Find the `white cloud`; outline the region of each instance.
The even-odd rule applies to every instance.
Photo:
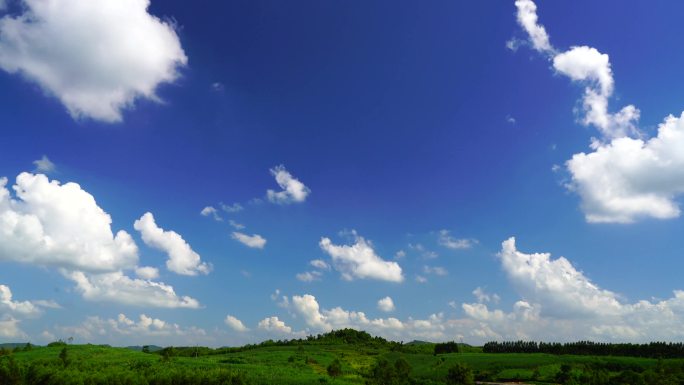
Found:
[[[132,306],[174,308],[199,308],[200,304],[197,300],[188,296],[178,296],[172,287],[161,282],[156,282],[145,279],[133,279],[120,272],[97,274],[88,274],[77,272],[64,272],[65,276],[76,283],[76,289],[87,300],[100,302],[101,301],[114,302]]]
[[[222,221],[223,220],[219,214],[218,213],[217,209],[211,206],[207,206],[202,209],[200,213],[201,215],[206,217],[208,216],[212,216],[214,220],[218,221]]]
[[[318,269],[323,270],[329,270],[331,269],[330,265],[326,262],[320,259],[310,260],[310,265]]]
[[[93,196],[74,183],[60,184],[57,180],[50,181],[45,175],[39,174],[22,173],[17,178],[13,187],[17,198],[12,198],[6,186],[7,178],[0,178],[0,259],[44,266],[51,266],[91,272],[107,272],[136,267],[138,260],[138,249],[130,235],[122,230],[113,236],[110,216],[98,206]]]
[[[684,113],[679,117],[668,116],[659,126],[657,136],[647,140],[623,137],[606,144],[597,145],[594,152],[575,154],[566,164],[572,175],[571,188],[582,197],[582,207],[588,222],[608,222],[629,223],[644,217],[663,219],[678,217],[681,211],[676,198],[684,192],[684,154],[681,150],[684,146]]]
[[[141,233],[141,236],[146,245],[166,252],[169,257],[166,262],[166,266],[171,271],[183,275],[195,276],[199,273],[204,274],[208,274],[211,270],[211,265],[201,262],[201,258],[179,234],[173,231],[167,231],[157,226],[153,215],[149,211],[139,219],[134,222],[134,228]]]
[[[77,283],[77,290],[87,299],[132,304],[167,307],[199,307],[197,301],[189,297],[177,297],[171,286],[156,282],[129,278],[122,271],[138,268],[138,248],[128,233],[120,231],[114,236],[111,229],[111,217],[97,205],[93,196],[74,183],[61,184],[57,181],[49,181],[45,175],[39,174],[21,173],[13,187],[17,199],[12,197],[6,187],[7,178],[0,178],[0,259],[41,266],[56,267],[66,276]]]
[[[43,155],[42,158],[34,161],[33,162],[36,168],[35,171],[39,173],[44,173],[46,174],[54,172],[56,169],[56,167],[54,163],[50,161],[46,155]]]
[[[351,327],[395,340],[421,339],[434,341],[455,340],[463,339],[470,343],[479,344],[492,340],[542,340],[565,341],[580,340],[646,342],[656,340],[676,340],[684,338],[684,290],[675,290],[671,299],[629,302],[619,300],[617,295],[596,285],[564,258],[552,259],[549,254],[541,253],[526,254],[517,250],[512,238],[502,243],[499,259],[512,286],[521,296],[508,311],[489,307],[497,304],[498,296],[486,293],[481,287],[472,291],[479,302],[458,304],[454,301],[449,302],[449,307],[463,311],[461,318],[446,319],[442,313],[435,313],[424,319],[410,317],[404,321],[394,318],[368,318],[365,313],[336,307],[329,309],[322,308],[315,297],[309,294],[292,296],[292,302],[285,302],[284,306],[305,323],[307,332],[322,331]]]
[[[395,306],[393,301],[391,297],[388,296],[381,299],[377,302],[378,309],[384,312],[391,312],[395,310]]]
[[[404,250],[400,250],[396,252],[394,258],[397,259],[401,259],[405,257],[406,256],[406,252]]]
[[[258,324],[258,328],[266,331],[271,333],[284,334],[289,334],[292,332],[292,328],[286,325],[283,321],[279,320],[277,316],[273,316],[261,320]]]
[[[296,274],[296,278],[300,281],[305,282],[310,282],[320,280],[321,278],[322,273],[318,271],[309,271],[305,272]]]
[[[418,283],[426,283],[428,281],[427,278],[424,277],[420,275],[416,275],[415,280]]]
[[[423,273],[426,274],[433,274],[439,276],[444,276],[448,275],[448,271],[445,268],[437,266],[430,266],[427,265],[423,266]]]
[[[502,242],[502,249],[499,255],[504,269],[510,281],[522,295],[525,299],[544,304],[543,312],[555,316],[578,315],[585,315],[601,313],[608,314],[614,314],[620,310],[620,304],[614,293],[599,288],[595,285],[580,272],[575,269],[568,260],[562,257],[552,260],[549,253],[526,254],[517,250],[514,237]]]
[[[572,179],[566,186],[581,196],[581,207],[588,222],[630,223],[643,218],[667,219],[680,216],[680,210],[677,199],[684,191],[684,173],[680,171],[684,162],[680,149],[684,143],[682,117],[669,116],[660,124],[657,136],[648,139],[637,125],[640,113],[634,105],[628,105],[616,113],[608,113],[608,100],[613,95],[614,81],[609,57],[592,47],[580,46],[554,56],[553,65],[556,71],[586,85],[583,103],[585,115],[582,122],[596,127],[603,134],[603,140],[594,139],[591,144],[592,152],[575,154],[566,164]]]
[[[11,314],[26,317],[34,317],[40,314],[41,310],[33,303],[29,301],[23,301],[21,302],[12,300],[13,295],[9,287],[5,285],[0,285],[0,313]]]
[[[488,302],[498,303],[500,301],[500,297],[496,294],[495,293],[490,295],[483,289],[481,287],[477,287],[472,293],[476,298],[479,303],[483,303]]]
[[[135,270],[136,275],[141,278],[143,279],[150,280],[155,279],[159,277],[159,271],[157,268],[153,267],[137,267]]]
[[[537,8],[534,2],[530,0],[516,0],[515,4],[517,8],[517,21],[525,30],[528,34],[534,49],[540,52],[547,53],[553,53],[554,50],[550,43],[548,34],[543,26],[537,23],[538,17],[536,12]],[[510,49],[514,49],[515,45],[508,45]]]
[[[451,249],[456,250],[469,249],[479,242],[473,239],[456,239],[451,236],[449,230],[440,230],[439,232],[438,243],[442,246]]]
[[[142,98],[159,101],[155,88],[162,83],[172,82],[178,78],[178,68],[186,64],[187,60],[173,26],[148,13],[149,0],[102,0],[95,2],[72,0],[22,0],[24,13],[16,16],[7,15],[0,19],[0,68],[10,73],[19,73],[59,99],[74,118],[90,118],[107,122],[116,122],[122,120],[122,110],[133,106],[136,99]]]
[[[7,338],[26,338],[27,336],[19,327],[20,321],[12,317],[0,317],[0,337]]]
[[[376,254],[372,247],[372,244],[354,233],[356,243],[350,246],[346,245],[334,245],[329,238],[322,238],[319,244],[322,250],[329,254],[332,258],[334,268],[341,273],[343,279],[347,280],[360,279],[374,279],[395,282],[402,282],[404,278],[402,272],[402,270],[398,263],[384,260]]]
[[[195,327],[181,327],[180,325],[141,314],[136,322],[121,313],[115,318],[104,319],[96,316],[87,317],[85,321],[76,326],[58,326],[54,328],[62,335],[71,335],[81,342],[91,343],[97,341],[114,343],[118,345],[127,344],[147,344],[154,343],[166,346],[175,344],[186,345],[205,344],[212,341],[211,337],[203,329]]]
[[[607,54],[602,54],[594,48],[585,46],[578,46],[557,55],[553,59],[553,65],[558,72],[568,76],[573,80],[588,83],[585,92],[583,103],[585,115],[582,123],[586,125],[593,125],[607,138],[617,138],[629,135],[640,135],[636,123],[640,116],[639,110],[631,104],[614,114],[608,113],[608,99],[612,96],[614,84],[610,62]]]
[[[0,338],[13,338],[28,339],[28,337],[20,328],[20,324],[24,319],[31,318],[35,318],[39,316],[43,313],[43,308],[58,309],[62,307],[54,301],[50,300],[17,301],[13,299],[13,294],[10,288],[6,285],[0,284]]]
[[[310,189],[288,172],[282,164],[270,170],[271,174],[275,177],[276,181],[282,190],[277,192],[269,189],[267,192],[267,197],[270,202],[280,204],[287,204],[304,202],[310,193]]]
[[[231,219],[231,220],[228,221],[228,224],[233,228],[237,230],[240,230],[245,229],[246,226],[235,221]]]
[[[263,249],[267,241],[266,239],[261,236],[257,234],[249,235],[237,231],[232,233],[232,238],[249,247],[254,248]]]
[[[440,340],[447,338],[444,332],[446,328],[442,314],[432,314],[426,319],[415,319],[411,318],[403,322],[393,317],[385,318],[369,319],[364,312],[343,310],[340,306],[329,310],[321,309],[315,297],[306,293],[304,296],[292,296],[292,306],[297,315],[303,319],[307,326],[317,331],[328,331],[333,329],[352,328],[359,330],[365,330],[371,333],[393,339],[414,339],[418,338]]]
[[[223,204],[225,203],[220,203],[221,209],[226,212],[229,213],[236,213],[241,211],[244,209],[243,206],[238,203],[235,203],[231,205]]]
[[[231,315],[227,315],[224,321],[226,324],[228,326],[233,330],[237,332],[245,332],[250,330],[242,323],[242,321],[235,317]]]
[[[524,298],[516,303],[511,313],[488,309],[484,304],[462,304],[468,317],[487,324],[488,329],[501,336],[496,338],[524,338],[566,340],[587,339],[604,341],[609,340],[641,342],[656,340],[676,340],[684,337],[684,291],[674,290],[674,297],[656,302],[642,300],[632,303],[622,302],[615,293],[601,288],[592,282],[582,273],[576,270],[568,260],[562,257],[554,260],[546,253],[525,254],[517,250],[514,237],[503,242],[499,257],[510,282]]]

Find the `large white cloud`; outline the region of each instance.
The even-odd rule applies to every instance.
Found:
[[[65,272],[65,276],[76,283],[76,289],[87,300],[113,302],[134,306],[149,307],[178,308],[199,308],[201,304],[195,299],[188,296],[178,296],[172,286],[150,280],[130,278],[121,272],[98,274],[88,274],[77,272]]]
[[[560,317],[575,316],[587,316],[601,314],[615,314],[619,313],[621,306],[615,294],[609,291],[600,289],[580,272],[576,270],[568,260],[562,257],[552,260],[549,253],[526,254],[517,250],[514,237],[503,242],[501,251],[499,255],[503,268],[512,284],[525,299],[544,304],[543,313],[548,315]]]
[[[60,184],[57,180],[50,181],[45,175],[39,174],[21,173],[16,179],[16,183],[13,187],[17,198],[12,198],[6,186],[7,178],[0,178],[0,260],[4,260],[46,266],[52,266],[91,272],[105,272],[134,267],[138,261],[138,249],[130,235],[122,230],[113,236],[110,216],[98,206],[93,196],[74,183]]]
[[[138,267],[138,248],[129,234],[122,230],[113,236],[110,216],[97,205],[94,197],[75,183],[62,184],[41,174],[22,173],[17,178],[13,189],[17,197],[12,196],[7,188],[7,178],[0,178],[0,260],[57,268],[66,276],[77,283],[77,290],[88,300],[105,301],[144,306],[198,308],[199,304],[194,298],[177,296],[171,286],[149,280],[157,276],[156,268]],[[123,271],[134,270],[146,280],[129,278]]]
[[[178,69],[186,64],[187,60],[173,25],[148,13],[149,0],[105,0],[91,1],[69,0],[21,0],[25,11],[20,15],[7,15],[0,19],[0,68],[10,73],[19,73],[59,99],[75,119],[85,117],[108,122],[116,122],[122,120],[122,110],[131,107],[136,99],[143,98],[157,101],[156,89],[160,83],[172,82],[179,76]]]
[[[668,116],[659,127],[657,136],[650,138],[637,126],[640,112],[635,106],[629,104],[616,113],[610,113],[608,107],[609,99],[613,94],[614,82],[611,64],[608,56],[589,46],[577,46],[565,52],[543,51],[552,57],[554,70],[586,86],[583,101],[583,124],[596,126],[603,138],[592,140],[591,152],[576,154],[565,163],[572,179],[566,186],[580,195],[582,209],[588,222],[630,223],[642,218],[668,219],[680,216],[680,209],[676,199],[684,192],[684,172],[680,171],[684,162],[681,149],[684,144],[682,117]],[[524,22],[519,18],[519,22],[534,43],[537,36],[530,27],[531,20],[539,28],[544,28],[537,24],[536,6],[530,5],[531,0],[516,1],[519,13],[535,13]]]
[[[166,265],[169,270],[178,274],[185,275],[194,276],[198,274],[208,274],[211,270],[211,265],[201,262],[201,258],[179,234],[173,231],[166,231],[157,225],[152,213],[147,212],[139,219],[135,221],[134,228],[141,233],[142,239],[148,246],[156,248],[167,253],[170,258],[166,261]]]
[[[267,190],[267,197],[270,202],[280,204],[299,203],[304,202],[310,193],[310,189],[288,172],[282,164],[270,170],[271,173],[275,178],[282,191]]]
[[[362,279],[374,279],[395,282],[402,282],[404,278],[402,272],[402,270],[398,263],[384,260],[375,253],[370,242],[355,234],[355,244],[351,245],[336,245],[332,243],[330,239],[325,237],[320,240],[319,245],[321,249],[331,256],[334,268],[341,273],[343,279],[347,280]]]
[[[628,223],[644,217],[663,219],[678,217],[681,213],[676,199],[684,190],[684,113],[679,117],[669,116],[659,125],[657,136],[647,140],[624,137],[597,146],[594,152],[575,154],[566,164],[572,175],[571,185],[582,197],[582,207],[589,222],[611,222]]]
[[[70,279],[76,283],[76,289],[87,300],[97,302],[101,301],[121,303],[126,305],[173,308],[190,308],[195,309],[201,306],[196,299],[186,296],[178,296],[171,285],[144,279],[131,278],[120,272],[100,274],[88,274],[79,271],[64,274]]]
[[[483,303],[463,304],[462,307],[468,318],[478,321],[482,327],[478,329],[476,334],[493,338],[514,338],[568,340],[587,339],[644,342],[656,340],[678,340],[684,338],[684,291],[676,290],[671,298],[657,301],[642,300],[630,303],[620,299],[615,293],[601,288],[579,271],[565,258],[552,259],[548,253],[537,253],[527,254],[517,250],[514,237],[502,242],[502,249],[499,255],[503,268],[513,286],[522,297],[514,306],[512,311],[491,310]]]

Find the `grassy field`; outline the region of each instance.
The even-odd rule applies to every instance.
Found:
[[[662,368],[684,368],[684,359],[664,360],[627,357],[607,357],[536,354],[512,354],[456,353],[432,355],[432,345],[425,345],[404,351],[394,351],[382,347],[357,344],[316,345],[258,347],[243,351],[187,357],[179,356],[167,357],[159,353],[145,353],[129,349],[92,345],[70,345],[66,347],[66,357],[60,358],[64,347],[35,347],[29,351],[22,351],[0,357],[0,371],[13,365],[23,378],[15,384],[154,384],[306,384],[356,384],[375,383],[372,377],[373,367],[382,359],[393,363],[400,359],[406,360],[411,368],[411,384],[444,384],[450,367],[458,363],[466,364],[476,375],[491,380],[518,380],[538,384],[553,383],[562,365],[569,365],[577,375],[588,368],[601,368],[613,377],[627,369],[640,372]],[[336,358],[341,362],[342,376],[330,377],[326,369]],[[0,383],[13,383],[3,377],[0,372]]]

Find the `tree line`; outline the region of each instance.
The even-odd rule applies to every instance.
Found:
[[[551,343],[528,341],[508,341],[504,342],[489,342],[483,345],[483,353],[544,353],[558,355],[564,355],[568,354],[575,355],[616,356],[626,356],[650,358],[684,358],[684,343],[678,342],[653,342],[645,344],[621,343],[604,343],[588,341],[583,341],[563,343]]]

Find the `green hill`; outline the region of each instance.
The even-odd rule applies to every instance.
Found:
[[[468,371],[473,379],[484,381],[523,381],[538,384],[558,383],[559,375],[572,376],[583,384],[629,384],[684,383],[684,359],[663,360],[629,357],[610,357],[509,353],[451,353],[434,355],[434,344],[415,343],[400,344],[348,329],[291,341],[271,341],[235,348],[169,347],[150,353],[130,349],[96,345],[55,345],[11,353],[7,350],[0,352],[0,384],[82,385],[87,384],[167,385],[262,384],[394,384],[445,384],[449,371],[459,364]],[[327,368],[338,361],[340,370],[329,372],[340,375],[334,377],[328,374]],[[599,379],[605,382],[591,382],[589,375]]]

